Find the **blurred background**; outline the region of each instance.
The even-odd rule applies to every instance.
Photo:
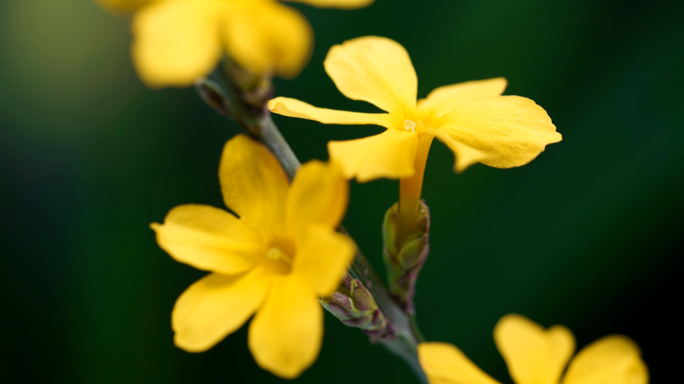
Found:
[[[564,138],[522,169],[499,170],[476,164],[461,176],[452,173],[453,155],[436,141],[428,159],[424,196],[433,211],[432,252],[419,280],[416,301],[421,326],[428,339],[453,343],[502,383],[511,383],[491,333],[500,316],[518,312],[546,326],[563,323],[575,333],[579,348],[611,332],[628,334],[640,344],[654,383],[675,377],[681,353],[674,349],[681,296],[678,281],[682,269],[684,194],[683,66],[684,5],[683,1],[501,0],[414,1],[378,0],[369,8],[355,11],[323,10],[296,4],[312,23],[317,38],[310,65],[295,80],[276,80],[276,94],[299,98],[323,107],[372,112],[374,107],[342,97],[321,66],[329,46],[363,35],[385,35],[406,46],[418,73],[420,98],[437,86],[504,75],[511,83],[506,94],[528,96],[546,109]],[[225,141],[241,131],[202,103],[193,89],[148,90],[137,78],[130,61],[128,21],[106,13],[89,0],[1,0],[0,5],[0,228],[1,382],[128,383],[282,382],[256,366],[246,347],[246,326],[206,353],[190,354],[173,347],[170,314],[176,297],[205,273],[176,262],[158,248],[149,225],[179,203],[200,203],[223,207],[217,177],[218,160]],[[302,383],[415,383],[414,378],[402,362],[326,313],[326,332],[319,360],[297,380]],[[385,180],[353,185],[351,205],[344,223],[378,271],[382,273],[380,226],[385,210],[397,200],[398,182]],[[362,137],[381,130],[373,127],[340,127],[275,116],[275,120],[301,160],[326,159],[326,141]]]

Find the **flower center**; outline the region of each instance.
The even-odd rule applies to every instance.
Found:
[[[405,120],[404,127],[407,131],[415,132],[416,123],[414,121],[410,120]]]
[[[292,264],[292,260],[290,256],[279,248],[274,246],[269,249],[268,250],[266,254],[267,258],[272,259],[270,260],[278,261],[282,260]]]

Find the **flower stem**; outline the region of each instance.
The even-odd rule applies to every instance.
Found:
[[[417,319],[416,320],[416,315],[415,313],[409,316],[409,318],[410,326],[413,333],[416,338],[418,343],[421,343],[426,341],[426,340],[418,326]]]
[[[272,88],[266,93],[268,97],[261,102],[253,102],[264,93],[263,82],[250,80],[240,69],[227,63],[225,71],[215,71],[214,75],[227,90],[225,97],[230,105],[230,112],[237,122],[252,136],[267,146],[273,153],[282,165],[289,179],[293,178],[301,164],[273,121],[270,112],[265,105],[272,93]],[[392,342],[382,342],[388,350],[403,359],[422,383],[427,384],[427,378],[419,363],[417,353],[417,343],[423,340],[419,330],[399,304],[392,299],[386,287],[358,247],[350,271],[354,278],[361,280],[374,297],[380,309],[394,326],[396,330],[396,337]],[[344,227],[340,226],[337,231],[345,234],[349,234]],[[242,84],[255,84],[254,89],[249,89]],[[235,81],[236,75],[241,77]]]
[[[416,324],[391,297],[387,289],[365,256],[357,247],[351,268],[351,274],[357,279],[361,280],[374,297],[380,309],[396,328],[396,339],[390,342],[383,343],[388,350],[403,359],[422,383],[427,383],[427,379],[419,363],[417,356],[417,344],[424,340]],[[284,167],[289,178],[293,178],[300,163],[272,120],[269,111],[260,121],[259,129],[253,134],[274,153]],[[341,224],[337,231],[348,235],[347,231]]]

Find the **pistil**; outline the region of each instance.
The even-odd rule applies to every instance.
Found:
[[[405,120],[405,122],[404,126],[407,131],[415,132],[416,123],[414,121],[410,120]]]
[[[279,248],[277,247],[272,247],[267,251],[266,256],[270,259],[276,261],[284,260],[285,261],[292,264],[292,260],[290,256]]]

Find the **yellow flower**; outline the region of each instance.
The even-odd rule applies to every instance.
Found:
[[[300,13],[273,0],[94,0],[106,9],[116,13],[125,14],[135,13],[132,24],[133,43],[132,57],[140,78],[150,86],[190,86],[196,79],[208,75],[217,64],[224,50],[238,64],[256,74],[273,74],[284,77],[294,77],[300,72],[310,56],[312,41],[311,27]],[[369,5],[374,0],[292,0],[320,7],[333,7],[351,9]]]
[[[314,362],[320,350],[323,328],[323,312],[317,298],[332,294],[353,256],[355,247],[351,239],[335,232],[344,214],[348,200],[348,184],[337,165],[313,161],[306,164],[299,170],[291,186],[277,160],[265,147],[243,135],[238,135],[226,144],[221,161],[219,176],[225,204],[240,217],[223,210],[203,205],[185,205],[174,208],[168,213],[163,224],[152,223],[159,245],[178,261],[212,273],[190,286],[178,299],[173,310],[172,321],[176,345],[190,352],[205,351],[236,330],[256,313],[249,330],[249,347],[257,363],[263,368],[283,378],[294,378]]]
[[[340,91],[349,98],[369,102],[389,113],[358,113],[318,108],[294,99],[279,97],[267,103],[273,113],[312,120],[328,124],[346,124],[377,125],[387,128],[385,132],[371,137],[343,142],[329,142],[328,147],[330,157],[341,164],[346,177],[355,178],[361,182],[383,177],[401,179],[400,194],[400,215],[410,223],[418,208],[425,164],[432,139],[436,137],[447,145],[456,155],[455,169],[458,173],[477,162],[499,168],[506,168],[524,165],[536,157],[547,145],[562,140],[547,113],[530,99],[516,96],[501,96],[508,82],[502,78],[469,82],[436,88],[426,99],[417,101],[417,77],[408,54],[402,46],[391,40],[379,37],[362,37],[331,48],[324,63],[326,71]]]
[[[634,341],[623,335],[612,335],[604,337],[585,347],[573,358],[562,380],[561,376],[575,350],[575,341],[573,335],[565,326],[556,325],[547,330],[521,315],[507,315],[499,321],[494,331],[494,337],[498,348],[505,360],[510,374],[515,384],[646,384],[649,380],[647,367],[641,358],[639,348]],[[482,371],[458,349],[452,345],[444,343],[421,343],[418,348],[420,362],[431,384],[498,384],[498,382]]]

